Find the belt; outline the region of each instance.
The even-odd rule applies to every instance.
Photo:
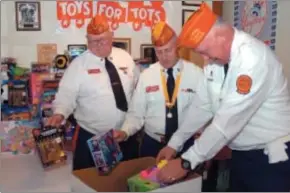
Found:
[[[149,131],[145,129],[145,133],[152,138],[160,143],[165,143],[165,135],[157,133],[154,133]]]
[[[289,158],[286,151],[287,147],[286,143],[290,142],[290,134],[285,136],[274,140],[266,144],[265,149],[264,147],[264,152],[269,158],[269,162],[270,164],[287,161]]]

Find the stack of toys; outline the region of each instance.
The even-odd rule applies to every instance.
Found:
[[[87,143],[89,147],[90,151],[96,167],[97,168],[100,175],[105,175],[109,174],[116,165],[120,162],[123,157],[123,155],[118,144],[113,137],[113,130],[111,130],[105,134],[101,136],[95,136],[88,140]]]
[[[37,63],[33,62],[30,69],[19,67],[15,58],[8,57],[1,59],[1,71],[0,75],[1,91],[1,111],[0,118],[1,116],[0,139],[0,153],[6,153],[14,155],[31,153],[35,148],[35,143],[32,134],[32,129],[38,129],[43,130],[46,121],[52,114],[52,102],[56,94],[61,76],[56,77],[60,67],[63,73],[68,64],[68,60],[65,60],[65,66],[54,66],[51,64]],[[64,139],[71,141],[76,124],[71,117],[64,130]]]
[[[146,192],[150,191],[167,186],[168,185],[159,182],[157,178],[157,172],[167,164],[167,160],[163,160],[155,166],[142,171],[138,174],[128,179],[128,184],[130,193],[131,192]]]

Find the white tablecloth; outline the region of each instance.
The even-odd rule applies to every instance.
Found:
[[[96,192],[71,174],[71,161],[72,156],[69,152],[68,157],[68,164],[61,167],[46,171],[42,168],[40,161],[37,155],[11,156],[4,156],[0,154],[0,192],[68,192]],[[156,190],[152,192],[193,192],[197,193],[201,192],[201,178],[197,178],[189,181],[177,184],[161,189]]]
[[[68,154],[68,164],[45,172],[40,163],[40,161],[37,155],[5,156],[0,154],[0,191],[7,192],[71,192],[70,184],[71,174],[71,154]]]

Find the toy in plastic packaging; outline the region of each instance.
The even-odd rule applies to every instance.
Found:
[[[55,98],[55,96],[57,92],[59,81],[60,80],[44,80],[42,84],[43,84],[43,91],[41,97],[41,101],[40,108],[42,116],[42,121],[45,126],[47,119],[53,115],[52,103]]]
[[[36,148],[39,154],[40,159],[44,168],[46,169],[51,167],[54,166],[62,165],[66,163],[67,157],[66,153],[64,150],[64,134],[62,129],[61,128],[49,127],[45,127],[47,128],[33,130],[33,134],[35,141],[36,144]]]
[[[150,191],[167,186],[168,185],[159,182],[157,178],[157,172],[167,164],[167,162],[166,160],[162,160],[160,163],[155,166],[142,171],[138,174],[128,179],[128,184],[130,193],[131,192],[145,192]]]
[[[11,107],[5,104],[4,103],[1,107],[1,120],[4,121],[28,121],[32,119],[31,112],[29,107]]]
[[[34,73],[50,73],[51,71],[51,67],[49,66],[52,66],[48,63],[32,63],[31,66],[31,72]]]
[[[118,143],[117,143],[113,137],[113,130],[110,130],[110,131],[103,135],[99,137],[100,136],[95,136],[90,139],[87,141],[92,157],[100,175],[105,175],[109,174],[116,165],[122,160],[123,156]]]
[[[10,80],[8,83],[8,104],[9,106],[18,107],[28,106],[29,101],[28,94],[28,83],[27,81],[19,80]]]
[[[40,128],[40,124],[38,120],[34,120],[36,121],[4,121],[0,122],[0,130],[1,148],[1,152],[4,153],[9,153],[14,155],[25,154],[29,154],[34,152],[35,144],[35,142],[32,134],[32,130]]]

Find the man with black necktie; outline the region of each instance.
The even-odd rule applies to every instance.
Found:
[[[109,30],[109,25],[105,17],[99,16],[95,16],[88,25],[87,30],[87,34],[88,50],[74,60],[67,69],[60,83],[59,90],[53,103],[54,111],[54,115],[48,120],[47,125],[56,126],[60,126],[63,121],[72,113],[73,113],[78,125],[75,135],[74,140],[75,145],[73,163],[73,170],[83,169],[95,166],[87,144],[87,140],[95,135],[101,135],[112,129],[120,129],[124,121],[130,100],[138,78],[139,72],[131,56],[125,51],[119,48],[112,47],[113,32]],[[137,157],[138,145],[136,140],[132,137],[127,141],[120,144],[121,149],[124,155],[124,160],[132,159]]]
[[[155,47],[155,51],[159,61],[153,64],[147,69],[143,71],[140,77],[135,91],[124,123],[121,130],[115,132],[115,138],[119,141],[123,141],[137,132],[144,126],[145,133],[140,146],[140,157],[150,156],[156,157],[158,153],[167,143],[173,134],[182,123],[184,118],[185,113],[196,95],[198,82],[203,79],[203,74],[202,69],[190,62],[183,60],[178,57],[176,43],[177,36],[171,27],[163,21],[155,25],[152,29],[152,42]],[[193,142],[193,137],[184,146],[185,151]]]

